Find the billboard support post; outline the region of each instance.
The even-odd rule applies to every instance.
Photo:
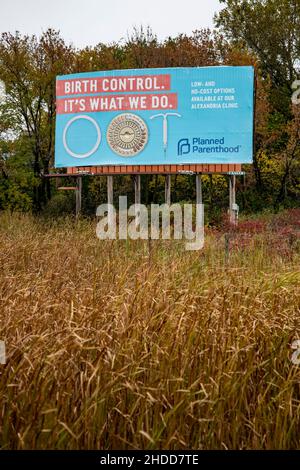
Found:
[[[78,217],[81,211],[82,203],[82,177],[80,176],[76,178],[76,187],[75,191],[76,205],[76,217]]]
[[[135,205],[137,205],[141,204],[141,176],[139,175],[134,175],[133,180],[134,178],[135,197]],[[136,227],[138,227],[140,223],[139,211],[136,207],[135,212],[135,219]]]
[[[134,175],[134,179],[135,197],[135,204],[141,204],[141,176],[139,175]]]
[[[113,225],[113,220],[111,220],[113,217],[113,213],[111,209],[113,205],[113,177],[112,175],[108,175],[107,178],[107,202],[109,206],[108,215],[108,223],[111,225]]]
[[[112,175],[108,175],[107,178],[107,200],[108,204],[113,204],[113,177]]]
[[[196,204],[202,204],[203,199],[202,192],[202,178],[201,180],[202,174],[197,174],[196,177]]]
[[[229,212],[230,224],[237,226],[238,222],[238,207],[236,203],[236,176],[234,175],[230,175],[229,178]]]
[[[165,180],[165,203],[170,206],[171,204],[171,175],[166,175]]]

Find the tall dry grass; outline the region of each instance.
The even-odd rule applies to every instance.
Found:
[[[93,222],[68,220],[46,223],[28,216],[2,214],[0,218],[0,340],[5,340],[8,356],[6,365],[0,365],[0,449],[292,449],[300,447],[300,367],[291,364],[291,341],[300,338],[300,252],[296,250],[288,256],[264,243],[264,234],[253,235],[251,243],[239,250],[232,251],[228,263],[224,262],[224,245],[222,237],[209,236],[203,253],[186,252],[180,242],[153,242],[150,255],[147,242],[98,241]]]

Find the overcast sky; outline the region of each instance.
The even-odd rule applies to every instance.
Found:
[[[1,0],[0,21],[0,32],[13,32],[17,30],[23,33],[39,35],[42,31],[50,27],[60,30],[64,39],[78,47],[96,44],[100,42],[110,42],[119,40],[127,37],[127,33],[131,32],[134,26],[149,25],[160,39],[180,33],[190,33],[194,30],[204,27],[212,27],[214,13],[220,9],[219,0]]]

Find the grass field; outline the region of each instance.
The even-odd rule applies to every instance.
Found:
[[[300,285],[299,212],[295,211],[270,220],[244,222],[235,236],[231,235],[229,257],[224,250],[224,234],[216,231],[208,233],[203,252],[185,252],[183,243],[168,241],[145,242],[99,241],[95,234],[95,222],[86,220],[39,221],[31,216],[2,214],[0,220],[0,339],[6,342],[7,364],[0,366],[0,449],[295,449],[300,447],[300,366],[291,364],[292,342],[300,337]]]

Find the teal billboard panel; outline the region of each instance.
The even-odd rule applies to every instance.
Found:
[[[214,164],[252,163],[253,153],[254,75],[254,70],[252,66],[230,67],[176,68],[122,70],[76,74],[57,77],[56,88],[57,102],[55,157],[55,167],[65,167],[113,165]]]

